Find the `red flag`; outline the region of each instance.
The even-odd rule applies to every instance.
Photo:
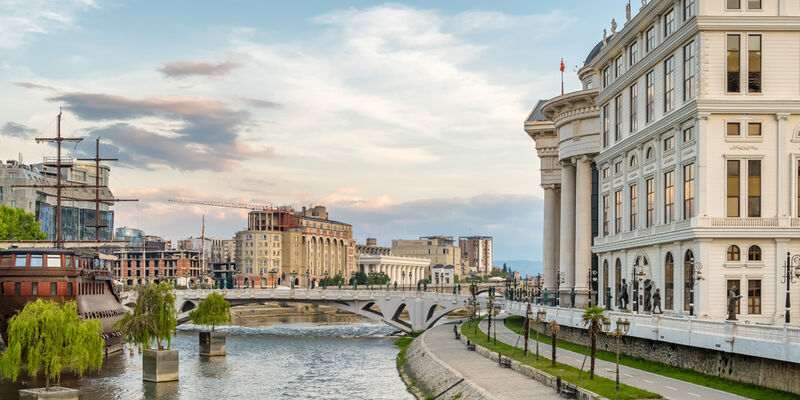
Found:
[[[563,72],[565,71],[565,65],[563,61],[563,57],[561,60],[560,69],[560,71]]]

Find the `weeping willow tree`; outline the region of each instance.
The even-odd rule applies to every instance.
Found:
[[[231,321],[230,306],[223,296],[215,292],[213,292],[200,302],[197,308],[189,312],[189,317],[196,325],[210,325],[212,333],[216,325]]]
[[[177,312],[174,305],[176,299],[173,286],[166,282],[162,282],[158,284],[150,284],[137,287],[137,302],[133,312],[128,312],[114,325],[120,329],[124,339],[130,343],[134,343],[148,349],[155,338],[159,351],[164,349],[163,342],[166,338],[168,350],[171,346],[171,337],[177,325]]]
[[[31,378],[36,376],[39,372],[43,372],[45,377],[45,387],[49,391],[51,379],[60,382],[61,371],[67,368],[81,377],[86,370],[99,371],[102,365],[103,348],[104,342],[101,337],[102,325],[98,319],[80,320],[75,301],[69,301],[62,306],[55,302],[39,300],[27,303],[23,310],[9,320],[8,329],[8,344],[6,352],[0,360],[0,372],[16,382],[23,368]]]

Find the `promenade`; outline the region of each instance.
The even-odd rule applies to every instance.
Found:
[[[620,364],[620,382],[632,386],[660,394],[666,399],[712,399],[717,400],[740,399],[747,399],[737,395],[659,375],[626,366]],[[520,348],[524,348],[524,338],[509,329],[499,320],[497,332],[497,340]],[[557,361],[580,369],[584,359],[584,355],[557,347]],[[595,359],[595,374],[614,380],[616,363]],[[540,355],[549,359],[551,352],[550,345],[539,342]],[[534,337],[529,340],[529,351],[535,351],[536,342]],[[487,320],[481,322],[480,328],[486,333],[487,327]],[[587,356],[584,370],[588,371],[590,361]]]

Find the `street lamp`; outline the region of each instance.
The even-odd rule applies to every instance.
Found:
[[[277,269],[275,268],[271,268],[268,273],[270,276],[272,281],[273,287],[274,289],[276,286],[276,282],[275,275],[277,275]]]
[[[494,304],[492,310],[491,308],[490,312],[494,312],[495,317],[499,314],[500,310],[500,305],[498,304]],[[495,347],[497,345],[496,334],[497,326],[498,322],[496,321],[495,320],[494,336],[493,334],[494,339],[494,343]]]
[[[781,283],[786,283],[785,308],[785,322],[788,326],[790,322],[790,284],[795,282],[795,277],[800,280],[800,255],[796,255],[790,259],[790,253],[787,251],[786,266],[786,276],[783,278]],[[794,277],[792,274],[792,269],[794,269]]]
[[[557,290],[555,294],[556,302],[556,307],[560,307],[560,288],[561,284],[565,283],[565,273],[559,269],[557,277]]]
[[[405,280],[406,275],[406,271],[404,269],[401,273],[402,281],[401,279],[402,287],[403,291],[405,291],[405,287],[406,279]]]
[[[323,272],[323,276],[324,278],[322,282],[323,283],[322,286],[323,291],[325,290],[328,283],[329,272],[326,270]]]
[[[292,270],[290,274],[292,275],[291,288],[294,289],[296,277],[298,275],[298,271],[296,270]]]
[[[590,279],[589,280],[588,307],[592,307],[592,293],[595,286],[598,280],[597,275],[597,271],[593,269],[590,268],[589,275]]]
[[[701,271],[702,269],[702,262],[695,262],[692,256],[689,261],[691,267],[690,276],[691,281],[690,284],[690,291],[689,306],[690,316],[694,316],[694,289],[695,285],[697,285],[699,281],[705,279]]]
[[[615,329],[611,330],[611,321],[607,318],[603,320],[602,325],[603,332],[612,337],[615,337],[617,346],[616,351],[616,386],[615,391],[619,393],[619,368],[620,346],[621,337],[627,335],[630,327],[630,321],[627,319],[618,318]]]
[[[306,273],[307,285],[307,289],[310,288],[310,279],[311,273],[310,269],[307,268]]]

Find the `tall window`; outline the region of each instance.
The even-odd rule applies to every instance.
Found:
[[[621,233],[622,229],[622,217],[623,213],[622,208],[623,200],[622,191],[620,190],[615,192],[615,234]]]
[[[631,185],[629,190],[630,192],[630,230],[632,231],[638,229],[638,198],[637,185]]]
[[[748,314],[761,314],[761,280],[748,280]]]
[[[654,117],[654,92],[655,88],[654,71],[650,71],[646,76],[646,119],[647,123],[653,122]]]
[[[727,36],[727,93],[739,93],[740,91],[740,43],[740,35],[732,34]]]
[[[635,64],[638,60],[638,42],[633,42],[628,48],[629,61],[629,65],[631,66]]]
[[[609,197],[608,195],[604,195],[602,199],[603,201],[603,235],[606,236],[609,234]]]
[[[608,147],[609,143],[608,139],[609,133],[610,124],[609,117],[609,106],[607,103],[603,108],[603,130],[602,141],[603,147]]]
[[[630,132],[632,133],[637,130],[638,122],[638,91],[637,86],[635,83],[629,88],[630,96],[630,108],[629,112],[630,116]]]
[[[623,58],[621,55],[616,58],[615,63],[615,77],[618,78],[622,75],[623,71]]]
[[[740,160],[728,160],[727,163],[727,217],[740,217]]]
[[[664,37],[667,37],[673,33],[675,29],[675,14],[674,9],[672,9],[664,15]]]
[[[684,21],[685,21],[695,16],[695,0],[684,0]]]
[[[622,138],[623,120],[623,95],[618,95],[615,100],[615,142],[619,142]]]
[[[695,171],[694,164],[688,164],[683,167],[683,173],[684,187],[683,192],[684,196],[683,219],[689,219],[694,216],[695,202]]]
[[[748,217],[761,217],[761,160],[748,160],[748,179],[747,183],[748,187]]]
[[[663,148],[665,152],[668,151],[672,150],[674,147],[674,136],[669,136],[663,140]]]
[[[695,71],[695,56],[694,43],[690,43],[684,47],[683,51],[684,55],[684,85],[683,89],[684,93],[684,102],[692,99],[696,96],[695,91],[696,86],[695,79],[696,72]]]
[[[653,226],[655,221],[655,203],[654,182],[654,178],[646,179],[647,199],[646,227],[650,227]]]
[[[671,253],[668,252],[665,259],[664,282],[665,282],[664,309],[671,310],[673,309],[674,287],[674,259]]]
[[[737,10],[741,8],[741,0],[726,0],[726,9],[731,10]]]
[[[647,30],[646,35],[646,52],[649,52],[648,53],[654,49],[655,45],[655,27],[652,27]]]
[[[669,57],[664,64],[664,74],[665,78],[664,95],[664,108],[665,112],[671,111],[674,107],[674,57]]]
[[[611,81],[610,73],[611,73],[610,67],[606,67],[603,71],[603,81],[604,87],[608,87]]]
[[[669,223],[673,221],[674,217],[674,171],[664,173],[664,211],[665,209],[664,218],[664,222]]]
[[[761,69],[762,65],[761,58],[762,51],[761,50],[761,35],[748,35],[748,93],[761,93]]]

